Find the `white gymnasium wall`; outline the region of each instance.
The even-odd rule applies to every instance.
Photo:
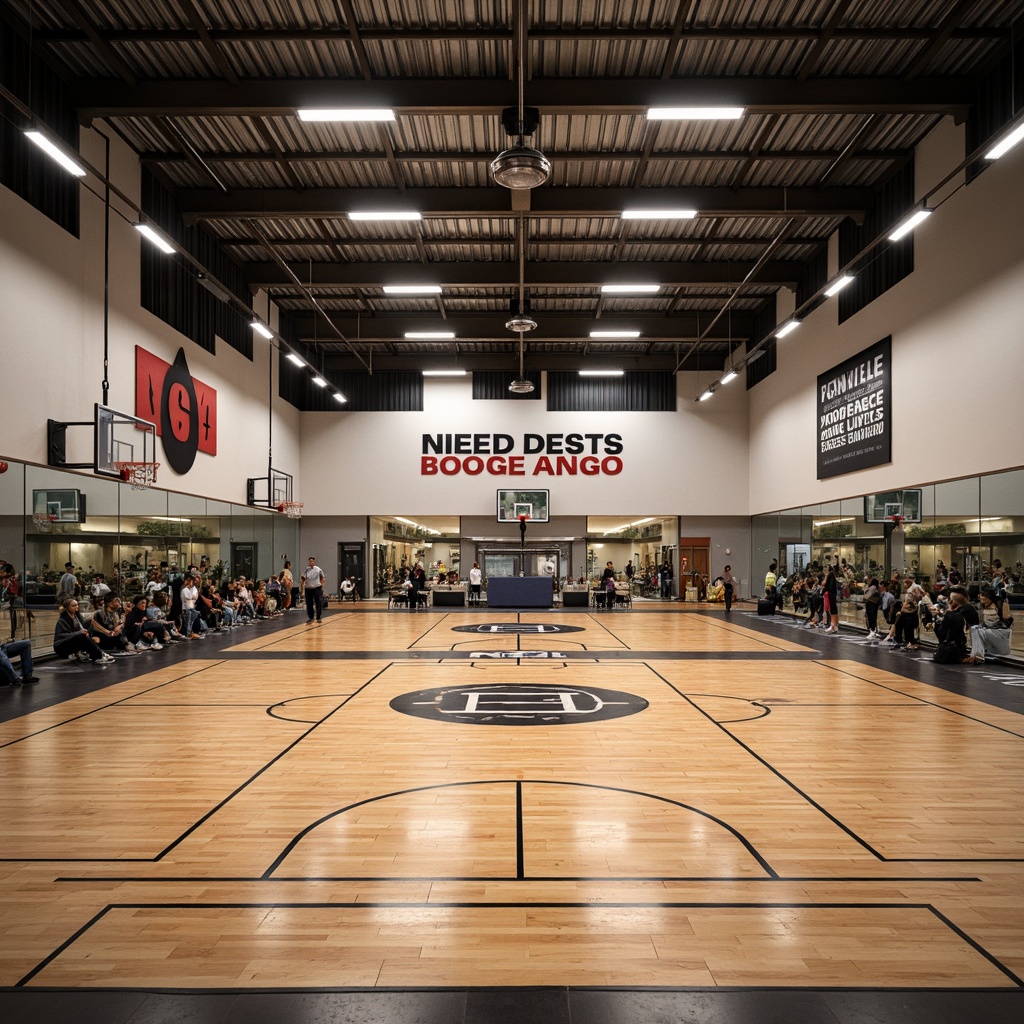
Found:
[[[695,374],[680,374],[678,408],[675,413],[575,413],[546,411],[544,401],[472,401],[470,377],[427,379],[422,413],[306,413],[302,419],[302,477],[307,486],[300,496],[306,503],[304,515],[353,514],[422,516],[444,514],[494,518],[497,488],[550,489],[552,515],[702,515],[747,514],[746,401],[740,381],[718,392],[715,402],[695,403],[694,398],[713,377]],[[517,441],[512,454],[523,456],[523,475],[491,474],[423,475],[421,460],[424,434],[509,434]],[[564,435],[572,433],[622,435],[621,472],[614,475],[550,475],[534,472],[540,455],[523,453],[525,434]]]
[[[840,326],[837,322],[837,302],[828,301],[808,317],[799,330],[778,343],[778,370],[749,392],[750,509],[756,513],[1020,466],[1024,458],[1016,416],[1024,383],[1024,195],[1024,149],[1023,145],[948,198],[915,234],[915,272]],[[891,464],[816,482],[816,376],[888,335],[892,336],[893,458]],[[961,134],[944,123],[919,149],[918,194],[937,182],[963,158]]]
[[[104,207],[102,200],[82,187],[80,239],[65,232],[11,192],[0,187],[0,306],[4,311],[2,341],[5,390],[0,456],[46,464],[45,419],[72,421],[92,419],[94,402],[102,401]],[[172,363],[179,348],[183,346],[191,373],[218,390],[218,455],[198,453],[192,470],[180,477],[167,466],[158,440],[159,482],[160,488],[245,503],[247,477],[266,475],[269,424],[267,402],[272,353],[263,339],[255,339],[253,362],[220,341],[211,355],[139,307],[140,251],[147,244],[123,217],[110,217],[109,405],[134,414],[134,373],[136,344]],[[273,434],[275,465],[298,476],[298,411],[275,396]],[[135,155],[115,138],[111,147],[113,182],[138,201],[140,174]],[[91,433],[75,427],[68,431],[68,461],[80,461],[83,450],[91,457]],[[93,132],[82,130],[82,154],[96,167],[103,167],[103,141]],[[277,391],[277,366],[274,358],[274,395]]]

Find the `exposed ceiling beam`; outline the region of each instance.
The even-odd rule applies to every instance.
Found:
[[[374,372],[401,371],[417,372],[432,368],[450,368],[457,363],[458,368],[469,372],[507,370],[510,381],[518,375],[518,349],[514,346],[506,352],[470,353],[444,348],[423,352],[386,354],[382,348],[373,345],[372,360]],[[564,371],[570,372],[597,366],[611,366],[628,371],[657,372],[674,372],[675,358],[673,351],[657,352],[647,355],[642,353],[608,352],[595,348],[561,353],[533,352],[527,343],[525,354],[525,370]],[[323,370],[329,381],[332,373],[363,372],[353,356],[342,353],[326,353],[323,358]],[[724,341],[719,350],[707,350],[702,353],[701,369],[716,373],[725,369],[727,355]]]
[[[343,259],[343,246],[370,247],[382,246],[417,245],[414,238],[399,238],[383,236],[341,235],[336,232],[269,239],[272,248],[307,247],[320,248],[327,244],[339,248],[339,256]],[[757,247],[769,244],[775,236],[759,235],[729,234],[718,230],[713,230],[705,236],[695,237],[680,235],[668,241],[661,238],[656,239],[657,244],[664,246],[723,246],[728,245]],[[577,235],[546,235],[532,238],[530,242],[531,249],[548,246],[592,247],[602,245],[612,247],[619,244],[619,237],[581,237]],[[513,236],[492,235],[486,238],[423,237],[425,247],[437,246],[450,247],[454,245],[477,246],[510,246],[514,244]],[[218,235],[218,243],[224,246],[252,246],[264,244],[253,236]],[[827,235],[791,236],[790,243],[794,245],[819,246],[827,242]],[[635,231],[626,244],[639,245],[650,245],[652,240]],[[692,256],[696,261],[704,257],[699,253]]]
[[[869,188],[749,187],[733,190],[726,187],[701,187],[665,189],[585,188],[536,188],[531,195],[531,211],[525,216],[560,217],[617,217],[627,208],[687,207],[696,209],[700,216],[733,217],[824,217],[861,219],[875,196]],[[226,195],[207,189],[181,189],[174,196],[187,225],[206,219],[314,217],[341,217],[351,210],[415,210],[428,217],[480,217],[511,216],[506,191],[497,187],[390,190],[369,188],[288,190],[284,189],[237,189]]]
[[[209,29],[192,0],[179,0],[189,22],[197,34],[204,49],[225,80],[234,86],[240,81],[224,54],[212,38]]]
[[[648,40],[672,42],[676,37],[675,27],[535,27],[530,27],[530,39],[537,42]],[[714,26],[693,26],[686,29],[684,41],[718,40],[763,41],[791,40],[817,42],[823,33],[819,27],[791,25],[776,27],[739,26],[723,24]],[[310,28],[260,26],[209,30],[210,39],[218,43],[255,42],[302,42],[337,41],[340,33],[336,25]],[[152,44],[163,43],[200,42],[199,34],[192,28],[117,28],[97,30],[97,35],[108,42],[143,43]],[[894,26],[883,27],[846,26],[834,28],[832,39],[862,41],[932,40],[934,33],[932,27]],[[478,42],[510,41],[514,32],[503,27],[487,28],[464,28],[453,25],[431,25],[430,36],[439,40]],[[37,29],[35,35],[40,42],[51,44],[82,42],[87,38],[85,30],[62,27]],[[411,43],[407,28],[359,27],[359,35],[362,41]],[[973,26],[953,30],[950,38],[968,40],[993,40],[1002,38],[1004,30],[997,26]]]
[[[693,341],[699,336],[700,323],[707,323],[708,317],[685,312],[669,317],[648,314],[606,316],[599,321],[590,316],[537,314],[538,328],[530,334],[530,343],[590,340],[589,332],[593,330],[631,329],[641,331],[641,343]],[[350,344],[358,346],[364,343],[403,340],[404,332],[423,329],[425,319],[432,316],[431,312],[380,315],[372,317],[332,313],[329,320],[343,333]],[[469,315],[461,314],[449,315],[443,327],[455,333],[459,342],[486,341],[517,346],[516,336],[504,328],[505,314],[494,312]],[[323,322],[303,313],[290,313],[288,322],[299,340],[312,344],[315,337],[322,343],[333,343],[335,339],[324,333]],[[734,341],[752,337],[755,324],[755,313],[733,310],[730,334]],[[728,336],[727,325],[723,322],[705,340],[709,342],[726,341]]]
[[[138,78],[104,36],[91,21],[79,0],[58,0],[58,6],[63,7],[78,26],[84,36],[95,48],[111,69],[122,79],[120,86],[138,87],[139,82]]]
[[[505,262],[387,263],[383,262],[291,264],[290,269],[314,290],[318,286],[380,287],[386,284],[408,284],[429,283],[451,288],[470,287],[504,288],[518,285],[518,262]],[[656,282],[666,286],[713,287],[742,279],[754,266],[753,262],[679,263],[617,263],[581,262],[531,262],[527,269],[527,285],[534,287],[598,287],[603,283]],[[271,288],[291,283],[291,277],[276,263],[249,262],[242,268],[249,288]],[[755,284],[795,285],[803,268],[802,263],[778,261],[765,265]]]
[[[974,97],[974,80],[955,76],[919,78],[817,78],[804,82],[782,78],[708,77],[665,80],[645,79],[535,78],[525,84],[525,104],[539,108],[542,114],[643,114],[651,105],[742,104],[749,113],[811,113],[952,114],[964,118]],[[370,82],[332,79],[299,80],[247,79],[244,91],[218,81],[144,81],[133,87],[117,82],[80,79],[69,84],[69,92],[82,119],[157,114],[201,116],[294,116],[295,109],[306,106],[391,106],[399,115],[464,114],[498,116],[514,97],[507,80],[478,78],[391,79]]]
[[[347,150],[343,151],[295,151],[287,154],[290,163],[317,163],[364,164],[372,161],[385,162],[390,158],[385,150]],[[495,155],[492,151],[395,151],[394,156],[398,163],[489,163]],[[747,150],[689,150],[683,151],[663,150],[651,152],[646,158],[649,163],[675,163],[684,161],[743,162],[750,158]],[[642,150],[562,151],[547,149],[548,158],[558,162],[605,163],[611,160],[638,160],[645,156]],[[758,156],[759,162],[832,161],[841,155],[837,149],[817,150],[762,150]],[[273,153],[252,150],[235,152],[203,152],[203,159],[212,164],[275,164],[279,158]],[[895,162],[904,160],[912,151],[904,149],[861,149],[850,154],[851,159],[864,162]],[[188,157],[178,152],[160,152],[149,150],[142,153],[139,160],[145,165],[183,163]]]

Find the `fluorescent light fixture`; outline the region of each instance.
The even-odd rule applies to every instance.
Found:
[[[739,376],[738,371],[734,369],[730,369],[720,380],[721,385],[727,384],[734,380]]]
[[[637,527],[654,521],[654,517],[647,517],[635,521],[619,525],[604,531],[602,535],[607,536],[631,527]]]
[[[286,354],[286,358],[296,366],[306,366],[305,361],[296,353],[292,351],[288,351]]]
[[[641,331],[619,330],[620,331],[611,330],[609,331],[591,331],[588,337],[596,339],[635,339],[641,336]]]
[[[601,286],[601,292],[604,294],[652,294],[657,292],[661,289],[661,284],[606,284]]]
[[[332,396],[337,403],[343,404],[347,402],[347,398],[339,392],[336,391],[332,393]]]
[[[422,370],[422,376],[427,377],[463,377],[467,375],[466,369],[452,369],[450,370]]]
[[[1024,121],[1005,136],[991,149],[985,155],[985,159],[993,160],[1001,157],[1024,138]]]
[[[702,120],[735,119],[742,117],[746,108],[733,106],[701,106],[689,107],[681,106],[679,107],[649,107],[646,115],[648,120]]]
[[[908,234],[932,213],[931,209],[924,208],[917,211],[901,223],[888,237],[890,241],[898,241]]]
[[[776,332],[774,337],[781,339],[789,334],[800,326],[800,321],[798,320],[792,319],[781,326]]]
[[[274,333],[258,319],[251,322],[250,327],[257,333],[266,339],[269,340],[273,339]]]
[[[385,295],[434,295],[442,293],[442,287],[439,285],[385,285],[382,289]]]
[[[88,172],[76,162],[46,136],[40,132],[35,130],[25,131],[26,137],[51,158],[70,173],[78,177],[84,177]]]
[[[637,209],[623,210],[620,215],[621,219],[630,220],[650,219],[655,220],[686,220],[696,218],[698,210],[692,209],[684,209]]]
[[[351,211],[347,214],[349,219],[355,221],[420,221],[422,216],[418,211],[395,211]]]
[[[173,254],[175,251],[174,247],[165,240],[156,232],[146,224],[136,224],[135,227],[144,237],[166,254]]]
[[[201,271],[197,276],[196,280],[202,287],[221,301],[230,303],[233,297],[230,292],[216,281]]]
[[[455,332],[435,331],[410,331],[404,333],[404,338],[412,340],[420,339],[421,340],[450,340],[455,338]]]
[[[298,108],[296,112],[301,121],[310,122],[393,122],[395,118],[394,110],[389,108]]]
[[[607,369],[609,370],[579,370],[577,375],[587,377],[622,377],[624,374],[624,370]]]
[[[413,521],[403,517],[399,516],[394,516],[395,520],[412,526],[417,526],[418,524]]]
[[[317,373],[312,379],[312,383],[317,386],[321,388],[325,388],[328,384],[327,380]]]
[[[825,291],[824,295],[831,297],[836,295],[854,280],[853,275],[842,275]]]
[[[698,401],[702,402],[707,400],[711,398],[714,393],[714,387],[709,387],[699,396]]]

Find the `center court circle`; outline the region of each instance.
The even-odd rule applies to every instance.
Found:
[[[515,683],[440,687],[405,693],[391,700],[390,707],[398,712],[422,719],[463,724],[508,726],[572,724],[626,717],[641,712],[649,706],[646,700],[629,692],[590,687]]]
[[[543,635],[562,634],[585,631],[586,627],[547,623],[482,623],[473,625],[461,625],[451,627],[453,631],[476,634],[497,635]]]

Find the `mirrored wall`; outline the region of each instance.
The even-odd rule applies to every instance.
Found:
[[[973,595],[998,572],[1006,571],[1010,595],[1024,603],[1024,469],[933,484],[908,485],[906,492],[892,493],[892,498],[908,497],[905,508],[863,495],[839,501],[784,510],[752,518],[752,563],[755,592],[760,592],[765,571],[773,559],[778,559],[781,573],[791,580],[804,569],[840,565],[844,578],[841,620],[861,622],[860,596],[867,578],[899,575],[931,587],[954,572]],[[786,607],[792,609],[792,589],[784,587]]]
[[[42,652],[50,647],[57,611],[55,603],[56,586],[67,562],[72,563],[87,608],[90,589],[97,578],[124,597],[139,593],[157,571],[171,578],[192,564],[201,568],[212,584],[219,587],[228,576],[242,573],[252,580],[279,574],[286,559],[296,560],[299,522],[276,511],[160,490],[135,490],[126,483],[102,477],[10,462],[0,477],[0,559],[14,568],[5,575],[0,610],[1,634],[32,639],[34,650]]]

